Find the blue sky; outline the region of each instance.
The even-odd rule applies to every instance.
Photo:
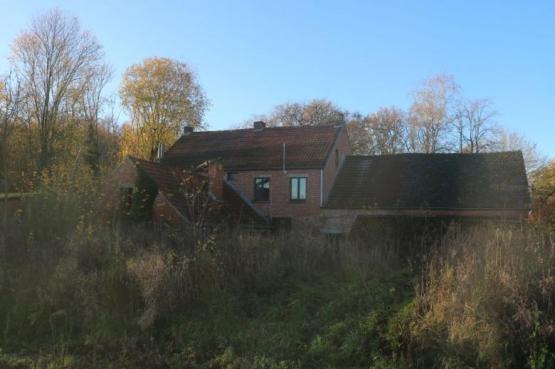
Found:
[[[48,8],[56,7],[79,17],[84,27],[93,31],[105,49],[106,58],[115,70],[115,77],[108,89],[116,95],[122,71],[128,66],[150,56],[162,56],[180,59],[193,67],[212,104],[206,119],[212,129],[224,129],[270,110],[278,103],[325,98],[350,111],[371,112],[382,106],[396,105],[406,109],[410,103],[410,93],[424,79],[438,73],[453,74],[468,97],[485,97],[493,100],[500,114],[497,120],[509,128],[524,134],[546,154],[555,157],[555,2],[513,1],[272,1],[75,1],[0,1],[0,72],[6,71],[10,45],[19,32],[27,27],[32,18]]]

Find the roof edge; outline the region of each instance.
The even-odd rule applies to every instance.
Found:
[[[334,128],[336,132],[335,133],[335,137],[325,156],[324,160],[321,167],[317,169],[323,169],[327,163],[332,152],[334,147],[335,147],[340,136],[346,128],[346,125],[342,125]]]

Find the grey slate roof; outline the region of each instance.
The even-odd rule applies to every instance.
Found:
[[[510,152],[470,154],[405,154],[374,156],[347,156],[339,172],[325,206],[332,209],[366,209],[370,208],[393,209],[529,209],[530,199],[526,174],[522,152]]]

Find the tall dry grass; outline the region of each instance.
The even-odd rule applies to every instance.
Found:
[[[407,336],[410,358],[422,367],[455,368],[551,368],[555,366],[555,234],[550,230],[533,228],[483,226],[445,239],[445,245],[432,256],[426,265],[419,284]]]

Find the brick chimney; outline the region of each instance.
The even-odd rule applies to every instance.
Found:
[[[262,130],[266,127],[266,123],[263,121],[255,121],[253,124],[253,128],[256,130]]]
[[[194,131],[194,127],[190,126],[185,126],[183,129],[183,136],[187,136],[191,134]]]
[[[159,143],[157,147],[156,160],[156,161],[160,162],[163,158],[165,151],[165,147],[163,143]]]
[[[221,200],[223,199],[223,179],[224,175],[222,163],[218,161],[208,161],[208,169],[209,191],[212,193],[216,199]]]

